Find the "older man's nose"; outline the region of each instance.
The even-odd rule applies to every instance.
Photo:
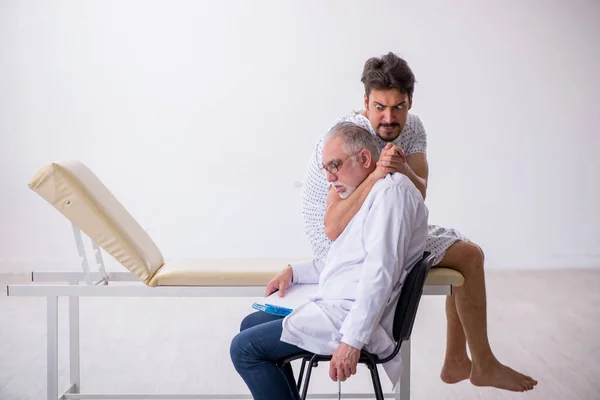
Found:
[[[337,176],[336,175],[331,173],[332,172],[327,171],[327,181],[329,182],[333,182],[338,180]]]

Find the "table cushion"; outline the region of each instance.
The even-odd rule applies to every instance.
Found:
[[[158,271],[149,282],[149,286],[265,286],[274,276],[291,262],[305,261],[308,259],[194,259],[167,261]],[[426,281],[426,285],[444,285],[461,286],[464,282],[463,276],[457,271],[446,268],[431,268]]]

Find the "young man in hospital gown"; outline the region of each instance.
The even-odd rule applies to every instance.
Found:
[[[446,357],[440,375],[445,383],[456,383],[468,378],[475,386],[490,386],[513,391],[532,390],[537,381],[502,364],[492,352],[487,333],[486,297],[483,251],[458,230],[429,224],[425,250],[434,255],[434,267],[445,267],[459,271],[465,278],[464,286],[455,288],[452,295],[446,297],[447,335]],[[426,152],[427,139],[424,127],[418,116],[409,112],[412,106],[415,81],[413,72],[405,61],[391,52],[380,58],[373,57],[365,62],[361,80],[364,85],[364,109],[345,116],[340,120],[353,122],[368,130],[376,141],[379,149],[383,149],[378,165],[390,171],[395,171],[408,177],[426,199],[429,170]],[[314,257],[323,258],[360,208],[375,183],[376,179],[365,179],[350,196],[342,198],[332,190],[320,173],[323,143],[320,137],[310,158],[302,190],[302,207],[305,231],[313,249]],[[467,353],[467,343],[470,351],[471,360]],[[449,196],[456,195],[450,191]]]
[[[266,295],[278,290],[283,297],[290,284],[319,283],[318,297],[296,308],[286,319],[261,312],[251,314],[242,321],[241,332],[231,341],[231,356],[234,366],[249,388],[255,400],[272,399],[298,399],[299,395],[290,364],[280,370],[274,362],[306,350],[321,354],[333,354],[329,374],[332,380],[344,381],[355,373],[361,349],[383,356],[390,354],[393,348],[392,329],[395,306],[407,274],[423,255],[427,234],[428,213],[421,194],[407,176],[399,173],[388,174],[384,169],[376,172],[379,153],[375,140],[368,131],[353,123],[343,122],[333,127],[325,139],[323,149],[323,173],[341,198],[349,196],[361,182],[369,177],[378,179],[354,218],[334,243],[325,259],[289,265],[267,285]],[[401,373],[400,353],[395,359],[385,364],[384,368],[392,382],[397,382]]]

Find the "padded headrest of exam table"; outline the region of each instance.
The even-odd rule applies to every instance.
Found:
[[[93,172],[79,161],[53,162],[40,169],[30,181],[29,187],[47,201],[116,260],[145,283],[151,286],[263,286],[289,262],[299,261],[299,259],[282,260],[278,259],[213,259],[165,261],[157,245]]]
[[[264,286],[278,272],[289,263],[306,259],[224,259],[178,260],[165,262],[162,254],[157,246],[147,233],[92,171],[79,161],[67,161],[48,164],[39,170],[30,181],[29,187],[54,207],[116,260],[145,283],[152,286]],[[429,271],[426,283],[434,285],[446,285],[461,286],[465,280],[459,272],[444,268],[434,268]]]
[[[93,172],[79,161],[68,161],[48,164],[37,172],[30,182],[29,187],[47,201],[120,263],[146,283],[164,263],[163,257],[156,244]]]

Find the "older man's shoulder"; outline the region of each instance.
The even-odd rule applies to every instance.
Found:
[[[391,194],[389,195],[393,195],[397,193],[407,193],[412,196],[416,196],[422,200],[422,196],[420,192],[411,180],[405,175],[401,173],[391,173],[384,178],[379,180],[373,189],[377,191],[386,192]],[[390,191],[386,191],[387,188],[391,188],[394,189]]]

